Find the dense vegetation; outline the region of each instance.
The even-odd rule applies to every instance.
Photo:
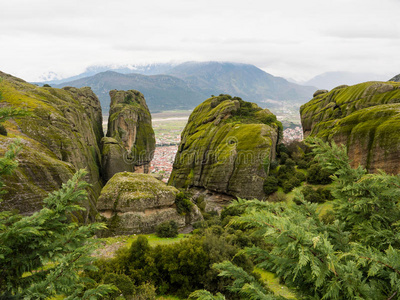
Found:
[[[322,167],[318,162],[314,160],[314,155],[310,148],[305,142],[294,141],[286,145],[280,143],[277,148],[277,159],[270,163],[269,175],[264,182],[264,193],[269,196],[269,201],[283,201],[285,197],[279,197],[279,193],[275,193],[281,188],[283,193],[287,194],[297,187],[304,185],[303,191],[308,194],[307,201],[314,202],[324,202],[331,199],[330,195],[329,188],[320,186],[316,190],[309,185],[326,185],[331,183],[331,178],[332,172],[327,169]]]
[[[400,238],[399,231],[400,209],[399,205],[400,195],[400,175],[394,176],[381,172],[377,174],[368,174],[363,167],[351,168],[345,148],[314,141],[314,152],[321,166],[334,173],[332,191],[334,202],[333,220],[323,222],[317,212],[317,205],[306,201],[302,193],[297,192],[296,197],[303,205],[291,206],[280,203],[263,202],[256,200],[249,201],[239,200],[231,205],[232,209],[237,208],[244,209],[244,213],[231,221],[232,225],[258,229],[255,233],[263,238],[270,248],[248,247],[243,251],[261,268],[275,272],[288,286],[297,290],[300,298],[309,299],[398,299],[400,292]],[[237,279],[228,289],[242,295],[246,299],[278,299],[255,284],[248,275],[226,260],[223,264],[218,264],[213,267],[221,271],[220,276]],[[215,296],[203,290],[192,295],[198,299],[225,299],[221,294]]]
[[[108,278],[115,278],[122,276],[117,286],[125,298],[138,297],[137,290],[142,289],[144,285],[155,290],[159,294],[172,294],[187,298],[189,294],[197,289],[205,289],[215,292],[222,291],[226,285],[230,284],[231,280],[218,277],[218,271],[210,267],[215,263],[222,263],[225,259],[233,262],[250,273],[253,273],[253,264],[249,258],[237,252],[244,247],[257,245],[263,247],[261,239],[250,236],[242,230],[237,230],[231,227],[223,228],[229,221],[233,214],[238,214],[240,210],[232,209],[224,211],[223,217],[217,216],[196,224],[196,229],[190,237],[175,244],[152,247],[145,236],[139,236],[129,248],[121,248],[113,259],[100,259],[94,264],[98,267],[98,271],[87,272],[86,275],[99,283],[108,283]],[[235,295],[229,294],[232,299],[236,299]],[[259,276],[253,275],[259,282]]]
[[[270,196],[268,201],[238,199],[222,211],[220,216],[204,213],[205,220],[194,225],[195,229],[191,235],[177,243],[152,247],[144,236],[138,237],[130,247],[119,249],[114,258],[95,260],[90,254],[96,245],[93,235],[105,226],[98,223],[80,225],[72,221],[73,214],[83,209],[80,205],[86,198],[88,184],[82,181],[86,172],[80,171],[58,191],[51,193],[44,201],[43,209],[29,217],[6,211],[0,213],[0,299],[48,299],[55,296],[70,299],[155,299],[156,295],[174,295],[196,299],[284,299],[270,290],[255,268],[275,273],[285,285],[293,290],[299,299],[398,299],[400,294],[400,177],[384,173],[370,174],[362,167],[352,169],[345,148],[310,139],[308,144],[298,143],[279,146],[277,160],[270,163],[270,175],[265,182],[264,189]],[[0,176],[10,174],[18,165],[15,159],[22,147],[18,141],[10,145],[8,150],[0,160]],[[192,204],[185,192],[180,192],[175,203],[181,214],[187,214]],[[160,225],[157,231],[159,236],[177,236],[177,226],[173,221]],[[23,111],[4,109],[0,110],[0,123],[9,118],[27,114]],[[318,212],[322,203],[328,201],[334,209],[322,215]],[[293,203],[287,203],[281,195],[290,192],[294,194]],[[241,114],[247,114],[245,106]],[[0,180],[0,189],[5,185]]]

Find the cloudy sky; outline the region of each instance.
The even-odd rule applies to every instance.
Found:
[[[38,80],[44,73],[53,72],[66,77],[83,72],[87,66],[110,64],[118,65],[163,62],[201,61],[213,60],[251,63],[274,75],[301,80],[305,80],[326,71],[349,71],[375,73],[388,77],[400,73],[400,23],[399,18],[400,0],[333,0],[329,1],[311,0],[240,0],[166,0],[116,0],[112,1],[94,0],[13,0],[4,2],[0,11],[0,70],[31,81]]]

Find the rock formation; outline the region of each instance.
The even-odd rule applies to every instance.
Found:
[[[89,192],[90,202],[89,209],[94,210],[96,200],[102,187],[100,176],[100,141],[103,135],[101,109],[99,101],[90,88],[70,88],[56,89],[49,87],[39,87],[7,74],[0,72],[0,78],[1,106],[24,108],[31,112],[30,116],[8,121],[4,125],[8,132],[8,136],[0,136],[0,155],[5,153],[7,146],[17,138],[21,140],[23,149],[18,158],[19,166],[14,174],[5,178],[7,194],[3,195],[4,200],[0,205],[0,210],[18,209],[22,213],[29,214],[41,208],[43,200],[49,192],[59,188],[63,182],[67,181],[78,169],[85,168],[88,172],[86,180],[93,185]]]
[[[167,221],[174,220],[178,225],[181,228],[190,223],[201,220],[202,217],[196,206],[193,206],[192,213],[188,215],[179,215],[175,206],[175,200],[178,190],[172,186],[168,186],[154,177],[148,174],[142,174],[127,172],[122,172],[114,175],[107,183],[104,187],[98,200],[97,208],[101,215],[105,218],[111,233],[116,234],[150,233],[155,231],[155,227],[160,224]]]
[[[222,194],[221,199],[231,199],[225,196],[248,198],[265,198],[262,187],[269,169],[269,162],[275,158],[275,151],[281,125],[269,110],[260,108],[254,103],[246,102],[239,98],[226,95],[221,95],[207,100],[194,109],[181,136],[181,142],[175,160],[169,184],[179,188],[205,189],[206,194]]]
[[[304,136],[316,136],[328,140],[333,140],[337,143],[345,144],[348,149],[348,154],[352,161],[353,166],[363,165],[371,172],[381,169],[389,173],[400,173],[400,83],[388,82],[367,82],[351,86],[340,86],[326,93],[320,94],[302,106],[300,110]]]
[[[125,171],[145,173],[149,173],[149,166],[154,154],[155,146],[155,140],[154,133],[151,122],[151,116],[143,95],[139,92],[134,90],[124,91],[110,90],[111,101],[107,135],[102,141],[103,171],[103,178],[107,181],[116,173]]]

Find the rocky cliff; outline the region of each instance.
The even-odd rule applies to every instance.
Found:
[[[304,136],[315,136],[347,145],[349,157],[353,160],[353,166],[363,165],[371,172],[382,169],[390,173],[400,173],[400,83],[390,82],[368,82],[351,86],[340,86],[329,91],[314,94],[314,98],[302,106],[300,110]]]
[[[264,198],[263,183],[267,175],[269,163],[275,156],[276,145],[278,140],[280,124],[272,113],[266,109],[262,109],[253,103],[246,102],[239,98],[226,95],[221,95],[206,100],[193,111],[181,136],[181,142],[175,160],[169,184],[179,188],[202,188],[208,191],[237,197],[250,198]]]
[[[201,220],[202,216],[196,206],[193,206],[191,213],[186,215],[180,214],[176,211],[175,201],[178,190],[172,186],[168,186],[163,182],[148,174],[140,174],[128,172],[122,172],[114,175],[107,183],[103,189],[97,204],[98,211],[105,219],[108,225],[109,230],[108,234],[121,234],[150,233],[155,231],[155,227],[160,224],[167,221],[174,220],[180,228],[193,222]]]
[[[95,211],[95,202],[102,187],[100,176],[100,141],[103,135],[101,109],[99,101],[90,88],[70,88],[56,89],[49,87],[39,87],[7,74],[0,72],[0,78],[1,106],[10,106],[16,108],[24,108],[32,113],[29,117],[11,120],[4,124],[8,132],[7,136],[0,136],[0,154],[4,154],[8,145],[17,138],[21,140],[23,149],[18,157],[19,167],[13,175],[5,178],[7,194],[3,196],[4,201],[0,205],[0,210],[18,209],[22,213],[29,214],[41,208],[41,201],[49,192],[59,188],[63,182],[67,181],[78,169],[86,168],[88,172],[86,180],[91,184],[89,210]]]
[[[153,157],[155,148],[155,138],[153,128],[152,130],[151,116],[143,95],[139,92],[134,90],[124,91],[113,90],[109,92],[111,98],[110,113],[108,123],[107,137],[102,140],[103,171],[103,178],[107,181],[116,173],[125,171],[145,173],[149,173],[149,164]]]

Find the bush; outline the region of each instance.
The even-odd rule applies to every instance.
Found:
[[[288,154],[288,150],[285,144],[281,143],[279,145],[278,143],[277,149],[277,153],[278,157],[282,157],[280,156],[284,153]]]
[[[309,167],[307,171],[308,173],[307,178],[307,182],[311,184],[328,184],[332,181],[330,177],[332,173],[323,168],[318,164],[314,163]]]
[[[156,234],[158,237],[169,238],[173,238],[178,236],[178,226],[175,221],[171,220],[172,221],[162,223],[156,227]]]
[[[275,193],[269,196],[268,199],[269,202],[282,202],[286,201],[287,198],[285,194],[286,193],[278,192],[276,193]]]
[[[289,157],[289,155],[287,153],[283,152],[282,154],[281,152],[280,159],[280,164],[284,165],[286,162],[286,161]]]
[[[279,163],[277,160],[273,160],[272,162],[271,160],[270,167],[270,171],[272,171],[276,169],[278,167]]]
[[[198,196],[198,197],[194,199],[195,203],[200,210],[202,212],[206,211],[205,210],[206,205],[205,196],[203,195],[202,195]]]
[[[124,99],[123,103],[126,104],[132,104],[133,102],[133,95],[131,94],[127,94]]]
[[[300,186],[301,185],[301,181],[297,178],[295,177],[291,177],[290,179],[284,182],[282,186],[283,190],[285,193],[289,193],[291,191],[296,187]]]
[[[308,167],[308,162],[306,160],[302,159],[300,159],[297,163],[298,170],[299,169],[307,169]]]
[[[7,131],[5,127],[1,124],[0,125],[0,135],[7,136]]]
[[[290,158],[287,158],[285,162],[285,166],[290,170],[294,169],[296,165],[295,161]]]
[[[183,192],[179,192],[176,196],[175,203],[177,211],[180,215],[184,215],[191,212],[191,211],[193,204],[187,196]]]
[[[112,299],[122,293],[124,297],[128,297],[134,294],[135,287],[131,279],[127,276],[123,274],[108,273],[104,278],[104,283],[107,284],[112,284],[116,286],[119,290],[120,291],[116,291],[111,295]]]
[[[134,299],[137,300],[152,300],[156,299],[156,289],[153,284],[148,283],[144,283],[136,288],[134,295]]]
[[[273,176],[268,176],[265,180],[263,186],[264,193],[267,195],[271,195],[272,194],[278,190],[278,183],[279,183],[277,178]]]
[[[333,197],[331,194],[330,189],[321,187],[319,187],[315,189],[311,186],[307,185],[302,188],[301,192],[303,195],[305,200],[309,202],[316,203],[322,203],[333,199]],[[300,204],[299,200],[295,201],[296,204]]]
[[[44,84],[43,87],[52,87],[48,84]]]
[[[296,172],[294,176],[301,182],[306,181],[306,175],[304,173],[297,171]]]

